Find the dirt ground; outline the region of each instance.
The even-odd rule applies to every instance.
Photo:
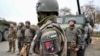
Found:
[[[100,56],[100,38],[95,38],[93,37],[92,39],[93,39],[92,44],[89,45],[86,49],[85,56]],[[16,55],[18,53],[18,49],[16,49],[16,53],[12,54],[12,53],[7,53],[6,51],[8,50],[8,42],[7,41],[4,41],[4,42],[0,42],[0,56],[18,56]],[[30,55],[30,56],[37,56],[33,54],[33,55]],[[16,48],[17,48],[17,45],[16,45]],[[17,44],[17,43],[16,43]]]
[[[92,37],[92,42],[86,49],[85,56],[100,56],[100,38],[96,37]]]

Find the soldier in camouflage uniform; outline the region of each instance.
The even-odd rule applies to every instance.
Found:
[[[25,31],[24,35],[25,37],[24,44],[27,45],[26,54],[28,56],[29,54],[31,43],[33,38],[35,34],[35,30],[31,27],[31,25],[29,21],[26,21],[25,24]]]
[[[60,56],[66,56],[66,52],[67,48],[66,50],[66,42],[67,44],[66,39],[64,32],[63,31],[57,23],[56,19],[58,15],[58,4],[56,0],[39,0],[38,5],[37,3],[37,8],[38,20],[39,24],[38,22],[39,30],[37,34],[36,34],[33,40],[35,41],[34,45],[33,46],[33,52],[41,56],[57,56],[55,55]],[[60,41],[56,42],[56,44],[59,43],[59,46],[55,47],[56,48],[52,48],[48,51],[52,50],[54,50],[54,49],[59,47],[60,50],[57,52],[50,54],[49,52],[47,55],[46,51],[48,50],[45,50],[46,47],[43,47],[41,43],[43,43],[41,42],[45,40],[41,40],[43,36],[44,35],[48,34],[50,32],[45,30],[47,29],[44,28],[48,27],[51,26],[52,29],[54,27],[56,31],[57,29],[57,33],[60,33],[58,39]],[[44,33],[43,35],[44,32],[49,32],[45,34]],[[53,47],[51,46],[50,46],[49,47]],[[46,39],[45,37],[44,39]],[[46,45],[48,46],[48,44]],[[48,49],[48,47],[46,48]]]
[[[65,31],[67,38],[67,56],[77,56],[77,50],[78,52],[81,46],[81,39],[80,35],[81,37],[80,33],[80,29],[79,28],[75,26],[76,21],[73,19],[71,19],[67,22],[69,23],[69,27],[65,29]]]
[[[16,29],[17,31],[15,24],[10,24],[10,26],[8,36],[9,48],[8,53],[9,51],[10,53],[13,48],[13,54],[15,51],[15,42],[17,37],[16,36]]]
[[[24,25],[21,21],[18,26],[17,34],[18,44],[19,53],[18,52],[18,56],[20,52],[23,46],[24,40],[25,39],[24,34],[25,28],[24,30]]]

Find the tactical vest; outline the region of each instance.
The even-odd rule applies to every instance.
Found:
[[[33,35],[30,28],[27,28],[25,31],[25,37],[32,37]]]
[[[54,54],[60,51],[60,50],[59,37],[58,39],[59,35],[56,30],[56,28],[55,30],[52,26],[52,28],[48,28],[43,31],[42,34],[41,39],[41,43],[43,50],[43,54]]]
[[[22,34],[21,29],[18,29],[17,33],[17,37],[23,37],[23,32]]]
[[[76,38],[77,31],[77,28],[76,27],[72,29],[71,30],[69,26],[67,29],[66,27],[66,30],[67,42],[76,41],[77,36]]]

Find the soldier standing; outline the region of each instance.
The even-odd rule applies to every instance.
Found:
[[[20,52],[23,46],[24,40],[25,39],[24,34],[25,28],[24,30],[24,25],[21,21],[18,26],[17,34],[18,44],[19,53],[18,52],[18,56]]]
[[[25,37],[25,38],[24,42],[25,40],[24,44],[27,46],[26,51],[26,55],[28,56],[29,54],[31,43],[33,38],[35,34],[35,31],[32,27],[31,29],[31,25],[29,21],[26,21],[25,24],[25,28],[26,26],[25,31],[25,35],[24,33]]]
[[[79,51],[81,44],[81,39],[80,35],[81,37],[80,33],[80,29],[79,28],[75,26],[76,21],[73,19],[71,19],[67,22],[69,23],[69,27],[65,29],[65,31],[67,38],[67,56],[77,56],[77,51]]]
[[[33,49],[34,53],[39,54],[41,56],[56,56],[54,55],[62,56],[66,56],[66,50],[68,50],[64,48],[66,48],[66,42],[67,44],[66,39],[64,32],[63,31],[57,23],[56,18],[58,15],[58,4],[56,0],[39,0],[38,5],[37,3],[37,8],[38,20],[39,24],[38,22],[39,29],[40,28],[38,32],[35,36],[33,40],[35,41],[34,46],[33,44]]]
[[[8,52],[11,52],[12,48],[13,50],[13,54],[15,51],[15,42],[17,37],[16,36],[16,28],[15,24],[10,24],[10,26],[8,36],[9,48]]]

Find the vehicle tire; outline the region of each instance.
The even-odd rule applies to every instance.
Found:
[[[0,31],[0,43],[2,40],[2,33]]]
[[[4,36],[4,40],[6,40],[7,42],[8,38],[8,31],[7,30],[3,32],[5,33],[3,34]]]

